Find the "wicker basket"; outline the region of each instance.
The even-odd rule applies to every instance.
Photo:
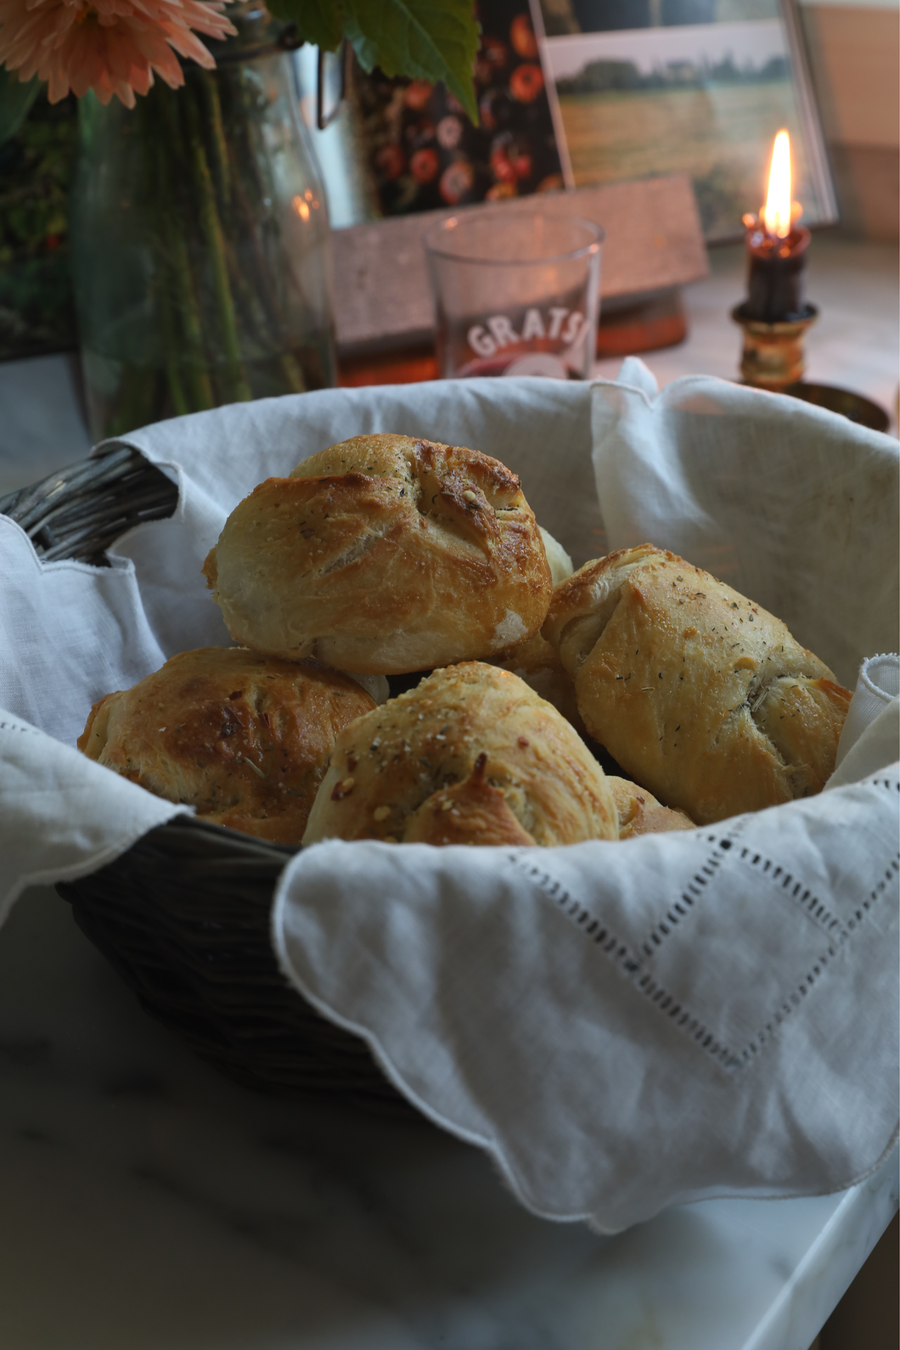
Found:
[[[152,830],[115,861],[87,877],[57,886],[58,893],[72,904],[75,921],[137,995],[144,1009],[175,1032],[204,1058],[244,1085],[284,1095],[330,1094],[367,1109],[422,1120],[381,1075],[364,1042],[321,1018],[285,980],[277,965],[270,941],[269,922],[274,883],[295,849],[277,846],[186,816]],[[0,500],[0,511],[20,523],[44,560],[71,558],[107,567],[104,549],[133,524],[171,516],[177,504],[177,489],[167,477],[135,451],[117,447]]]

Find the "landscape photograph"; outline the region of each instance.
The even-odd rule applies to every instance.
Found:
[[[737,238],[743,213],[758,210],[763,200],[771,146],[778,129],[790,131],[794,162],[794,197],[802,204],[804,222],[811,225],[833,218],[830,189],[815,158],[816,128],[805,118],[784,24],[777,18],[701,23],[641,22],[666,13],[659,3],[656,16],[645,0],[619,0],[620,21],[636,20],[641,26],[594,31],[566,31],[542,38],[542,53],[548,85],[554,91],[557,132],[572,187],[685,171],[692,178],[707,239]],[[694,13],[710,0],[692,0]],[[587,0],[577,8],[588,17]]]

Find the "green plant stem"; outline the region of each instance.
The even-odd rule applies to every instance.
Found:
[[[229,282],[222,228],[217,210],[211,173],[201,138],[197,109],[187,86],[182,95],[187,124],[189,149],[194,184],[198,195],[199,217],[201,231],[208,250],[217,312],[226,359],[226,375],[229,385],[228,393],[234,401],[251,401],[252,394],[241,359],[235,310]]]
[[[260,238],[260,213],[252,209],[242,171],[242,164],[250,167],[250,175],[260,208],[267,192],[259,174],[259,159],[252,142],[250,101],[246,87],[239,79],[236,85],[229,80],[224,86],[222,102],[236,133],[223,141],[229,156],[232,203],[238,217],[242,218],[242,235],[249,242],[251,253],[252,282],[238,264],[234,251],[230,247],[228,259],[237,294],[242,307],[249,315],[263,345],[278,353],[277,361],[288,392],[304,393],[308,387],[302,368],[292,352],[284,349],[285,333],[279,314],[271,272]]]
[[[136,348],[129,342],[121,352],[111,352],[109,356],[119,367],[114,394],[108,400],[103,421],[104,435],[122,435],[154,420],[159,381],[157,368],[154,364],[151,338],[151,352],[141,343]],[[141,195],[154,194],[154,154],[148,109],[142,103],[128,117],[122,133],[127,139],[135,177],[134,188]],[[151,312],[157,315],[161,277],[156,267],[151,282]]]
[[[272,324],[255,289],[249,282],[239,263],[231,239],[225,238],[225,245],[227,261],[236,299],[262,350],[271,350],[275,353],[287,387],[286,392],[300,393],[305,392],[307,387],[298,363],[289,351],[280,350],[285,339],[276,324]]]
[[[155,306],[159,317],[165,373],[174,413],[178,415],[189,413],[192,409],[182,382],[180,364],[178,360],[179,339],[172,295],[173,288],[170,281],[170,260],[164,242],[167,232],[167,223],[165,211],[160,209],[162,198],[150,196],[150,201],[155,204],[157,212],[157,238],[162,256],[158,257],[153,286],[155,297]],[[161,183],[164,158],[158,149],[154,157],[157,162],[157,179]]]
[[[155,195],[164,246],[164,254],[174,273],[175,308],[180,319],[184,344],[187,412],[212,409],[216,402],[207,364],[197,290],[191,267],[178,196],[178,181],[185,181],[187,169],[182,153],[179,129],[172,100],[179,95],[160,87],[156,100],[163,132],[157,151],[157,191]],[[180,344],[175,317],[172,313],[171,349],[169,345],[169,333],[165,333],[167,372],[176,364],[171,355],[178,352]],[[174,404],[177,394],[169,381]]]
[[[194,410],[186,393],[182,382],[180,365],[175,354],[178,346],[175,318],[169,296],[165,292],[164,284],[160,288],[158,299],[160,307],[162,331],[165,350],[165,372],[174,414],[178,416],[187,414]]]
[[[298,393],[306,392],[308,385],[300,365],[290,351],[283,350],[283,325],[280,318],[269,266],[259,236],[259,216],[254,211],[241,172],[240,158],[232,141],[230,150],[234,160],[232,178],[234,203],[237,214],[243,217],[244,232],[251,245],[255,277],[255,294],[264,309],[270,332],[270,340],[275,349],[282,348],[278,360],[281,371],[290,392]],[[254,165],[258,162],[250,142],[245,96],[243,110],[238,103],[237,115],[244,130],[243,162]],[[251,182],[261,201],[264,194],[264,188],[255,172]]]
[[[253,208],[240,173],[240,167],[236,163],[234,177],[234,199],[237,216],[243,217],[243,230],[250,243],[252,254],[252,264],[255,274],[254,281],[270,325],[276,333],[280,325],[269,274],[269,268],[259,236],[259,219]]]
[[[227,143],[223,119],[222,107],[216,77],[207,71],[196,71],[193,76],[201,89],[207,117],[207,127],[211,152],[211,165],[221,209],[226,210],[231,200],[231,178]]]
[[[104,433],[107,437],[124,435],[154,420],[157,396],[158,376],[156,371],[125,362],[122,366],[121,376],[115,400],[110,406],[104,421]]]
[[[234,134],[229,138],[228,145],[231,163],[231,179],[233,190],[233,204],[237,216],[242,217],[242,233],[249,242],[252,254],[252,265],[255,271],[254,284],[264,308],[277,345],[282,326],[269,267],[260,236],[263,225],[272,223],[264,201],[274,197],[274,187],[268,187],[263,181],[260,169],[260,158],[255,149],[251,132],[252,120],[252,103],[245,81],[240,80],[227,89],[227,108]]]
[[[279,357],[279,367],[291,393],[305,393],[308,387],[301,368],[293,353],[289,351],[283,351]]]
[[[174,265],[180,300],[179,308],[187,355],[186,374],[190,391],[190,400],[193,411],[207,410],[217,406],[204,348],[201,316],[185,238],[176,219],[167,222],[167,241],[169,255]]]

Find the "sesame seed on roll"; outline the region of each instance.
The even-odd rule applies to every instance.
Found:
[[[484,663],[469,662],[438,670],[410,690],[344,728],[336,740],[331,764],[318,792],[303,841],[306,845],[331,836],[347,840],[370,839],[395,843],[540,845],[555,846],[595,839],[618,839],[617,809],[602,768],[565,719],[514,674]]]

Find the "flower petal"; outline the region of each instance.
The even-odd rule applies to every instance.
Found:
[[[154,81],[154,72],[175,89],[185,82],[176,52],[210,70],[216,63],[196,33],[221,38],[236,31],[223,12],[225,0],[0,0],[0,64],[18,72],[23,81],[37,76],[47,82],[50,102],[57,102],[71,90],[80,98],[90,88],[105,105],[115,95],[128,107],[134,107],[135,93],[146,94]]]

